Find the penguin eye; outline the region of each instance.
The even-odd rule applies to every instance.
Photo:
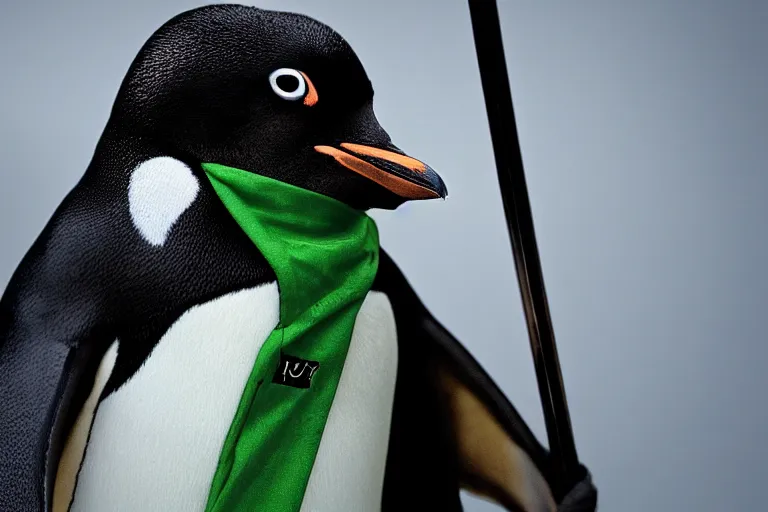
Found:
[[[281,68],[271,73],[269,80],[273,91],[281,98],[290,101],[296,101],[302,99],[304,104],[308,106],[312,106],[317,103],[318,99],[317,91],[311,81],[305,73],[289,68]]]

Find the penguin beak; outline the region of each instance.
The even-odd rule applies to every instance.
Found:
[[[375,182],[397,195],[409,200],[416,200],[440,198],[447,198],[447,189],[445,184],[438,174],[430,167],[424,163],[405,154],[395,146],[389,145],[385,148],[345,142],[336,147],[323,145],[313,147],[317,152],[333,157],[338,163],[350,170],[362,175]]]

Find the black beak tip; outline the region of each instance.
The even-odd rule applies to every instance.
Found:
[[[440,198],[445,199],[448,197],[448,192],[446,184],[443,180],[431,167],[427,165],[426,168],[425,173],[434,192],[439,195]]]

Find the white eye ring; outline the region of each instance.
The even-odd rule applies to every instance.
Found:
[[[274,92],[283,99],[294,101],[303,98],[307,90],[307,86],[305,78],[299,71],[288,68],[281,68],[271,73],[269,78],[270,84]],[[298,81],[298,87],[293,91],[286,91],[279,86],[277,82],[278,79],[284,76],[288,76],[295,77]]]

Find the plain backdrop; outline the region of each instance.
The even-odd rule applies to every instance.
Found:
[[[541,256],[579,453],[594,474],[603,511],[734,511],[759,509],[768,487],[766,391],[768,278],[767,206],[768,108],[768,3],[759,1],[531,2],[499,1],[511,80]],[[436,316],[463,341],[505,391],[542,441],[547,440],[501,204],[466,1],[460,0],[258,0],[253,5],[307,13],[335,27],[357,50],[376,88],[375,112],[398,146],[429,163],[444,177],[450,192],[449,199],[408,205],[397,212],[375,212],[384,243]],[[0,290],[59,202],[86,168],[127,67],[146,38],[171,15],[202,4],[191,0],[2,0],[0,16]],[[467,511],[497,511],[494,506],[466,497]]]

